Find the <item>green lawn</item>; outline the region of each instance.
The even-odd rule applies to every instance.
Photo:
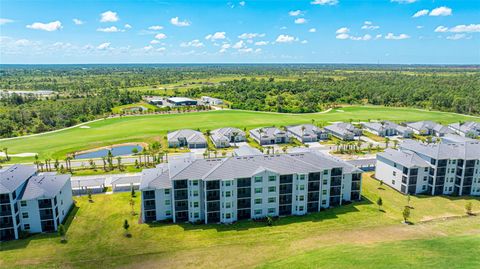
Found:
[[[10,154],[30,152],[38,153],[40,159],[51,158],[64,158],[67,153],[125,142],[149,142],[162,139],[166,132],[184,128],[200,129],[204,131],[208,129],[212,130],[216,128],[229,126],[249,129],[264,126],[309,123],[314,119],[316,123],[328,124],[333,121],[347,121],[352,120],[356,121],[374,119],[401,121],[432,120],[443,123],[448,123],[457,121],[476,120],[480,122],[480,118],[472,117],[451,113],[427,111],[408,108],[394,108],[367,106],[350,106],[333,110],[327,113],[299,114],[286,114],[246,111],[229,110],[163,115],[150,115],[116,118],[98,121],[88,124],[88,128],[75,128],[49,134],[4,141],[0,141],[0,148],[7,147]],[[20,162],[33,161],[32,157],[20,158],[13,157],[11,162]]]
[[[390,269],[404,266],[404,262],[412,258],[412,268],[424,267],[426,260],[420,251],[424,246],[432,248],[423,250],[424,256],[439,262],[437,252],[446,255],[443,259],[452,258],[458,268],[468,268],[479,254],[472,251],[478,245],[479,217],[468,217],[442,218],[464,215],[464,206],[467,200],[472,201],[475,212],[480,210],[480,200],[471,198],[425,197],[411,197],[413,226],[401,224],[401,209],[406,202],[406,197],[388,188],[378,189],[378,182],[365,175],[363,187],[364,197],[363,201],[308,215],[281,218],[268,228],[264,223],[244,221],[229,225],[156,224],[152,225],[138,223],[139,216],[130,215],[129,193],[93,196],[94,202],[90,204],[85,197],[75,197],[78,206],[69,217],[67,236],[69,242],[63,245],[55,234],[36,235],[30,238],[0,244],[0,268],[34,267],[39,268],[108,268],[120,266],[126,267],[185,268],[250,268],[258,266],[291,268],[289,263],[306,259],[302,265],[309,267],[335,260],[340,268],[354,266],[353,259],[359,255],[359,267],[369,268],[368,257],[373,261],[387,260]],[[132,238],[123,237],[123,219],[128,219],[131,225]],[[383,199],[385,212],[380,212],[374,202],[380,195]],[[138,196],[135,200],[138,213],[140,200]],[[395,254],[395,258],[387,259]]]
[[[155,111],[158,107],[155,106],[145,102],[139,102],[137,103],[119,106],[112,108],[112,112],[116,114],[127,113],[129,112],[128,109],[140,107],[143,107],[147,109],[147,111]]]

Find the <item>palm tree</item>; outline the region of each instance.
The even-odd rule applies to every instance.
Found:
[[[397,141],[399,140],[394,140],[393,142],[395,150],[397,147],[399,142]]]
[[[386,144],[385,148],[388,148],[390,140],[390,138],[389,137],[385,137],[385,146]]]
[[[103,170],[106,171],[106,157],[104,156],[102,157],[103,165]]]
[[[4,146],[3,151],[5,154],[6,160],[9,161],[10,159],[9,155],[8,154],[8,149],[9,148],[5,147]]]
[[[121,157],[119,156],[115,159],[117,159],[117,165],[119,170],[121,170]]]
[[[236,142],[238,134],[238,132],[237,131],[233,131],[232,133],[234,145],[235,148],[236,146]]]
[[[373,144],[371,143],[369,143],[368,146],[368,151],[370,154],[373,148]]]

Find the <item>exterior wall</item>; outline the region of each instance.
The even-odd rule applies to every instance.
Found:
[[[237,220],[237,184],[236,180],[228,179],[224,179],[226,180],[221,180],[220,189],[221,194],[220,195],[221,199],[220,206],[220,223],[231,223]]]
[[[252,218],[260,218],[268,216],[278,216],[278,203],[279,179],[279,175],[273,172],[269,171],[264,171],[257,174],[252,177],[251,196],[251,214]],[[262,182],[256,182],[256,177],[262,177]],[[269,189],[271,187],[275,188],[275,192],[270,192]],[[269,198],[275,198],[275,202],[269,202]],[[269,179],[270,176],[275,177],[275,180],[271,181]],[[261,194],[255,191],[261,188]],[[256,203],[260,200],[257,199],[260,199],[261,203]]]
[[[293,191],[292,210],[292,215],[305,215],[307,212],[308,189],[308,174],[295,174],[294,177],[293,184],[294,182],[293,187],[292,193]]]
[[[403,166],[396,164],[396,168],[394,162],[384,158],[377,155],[377,161],[375,173],[375,177],[380,180],[385,184],[401,192],[401,187],[403,170]]]
[[[203,182],[197,178],[192,180],[188,180],[188,201],[189,221],[194,223],[204,220],[204,206],[202,202],[203,186]]]
[[[40,214],[38,205],[38,201],[36,199],[32,200],[27,200],[26,202],[26,206],[20,206],[21,213],[20,213],[22,225],[22,229],[31,233],[41,233],[42,231],[40,218]],[[23,217],[24,213],[28,214],[28,217],[26,218]],[[31,226],[29,230],[24,227],[27,225]]]

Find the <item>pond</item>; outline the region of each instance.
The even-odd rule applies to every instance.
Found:
[[[132,151],[135,147],[140,153],[143,149],[143,147],[138,145],[123,145],[121,146],[115,146],[109,149],[105,148],[89,152],[82,153],[75,156],[75,159],[83,159],[100,158],[105,157],[108,155],[108,151],[110,150],[113,156],[118,156],[133,155]]]

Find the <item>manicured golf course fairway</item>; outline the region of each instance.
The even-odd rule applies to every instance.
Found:
[[[480,268],[480,225],[480,216],[466,217],[464,206],[469,201],[473,203],[473,211],[480,212],[480,199],[470,197],[412,196],[410,201],[412,225],[402,224],[402,209],[408,203],[405,196],[385,186],[379,189],[379,183],[365,174],[362,186],[363,200],[346,205],[303,216],[283,217],[275,221],[272,227],[268,227],[264,222],[242,221],[229,225],[213,224],[206,225],[182,224],[138,224],[139,215],[131,216],[130,193],[94,195],[92,204],[86,197],[75,197],[77,207],[69,217],[67,235],[68,243],[62,244],[57,234],[39,234],[23,240],[0,243],[0,269],[19,268],[194,268],[311,268],[429,268],[442,269],[459,268],[466,269]],[[126,218],[130,224],[131,238],[125,238],[122,225]],[[382,196],[384,211],[380,211],[374,202]],[[135,199],[136,213],[140,210],[140,194]]]
[[[67,153],[92,148],[126,142],[149,142],[161,139],[167,132],[183,128],[200,129],[204,131],[208,129],[212,130],[216,128],[229,126],[250,129],[255,127],[276,125],[277,126],[306,123],[311,123],[312,119],[317,123],[327,124],[336,121],[345,121],[390,120],[400,122],[407,121],[432,120],[441,123],[448,123],[471,120],[480,121],[480,118],[451,113],[421,110],[409,108],[395,108],[375,106],[350,106],[337,109],[324,113],[302,114],[287,114],[230,110],[177,114],[134,116],[101,120],[87,124],[88,127],[68,129],[53,133],[10,140],[0,141],[0,148],[7,147],[10,154],[27,153],[38,153],[40,159],[51,158],[64,158]],[[32,157],[18,158],[14,157],[11,162],[23,162],[32,161]]]

